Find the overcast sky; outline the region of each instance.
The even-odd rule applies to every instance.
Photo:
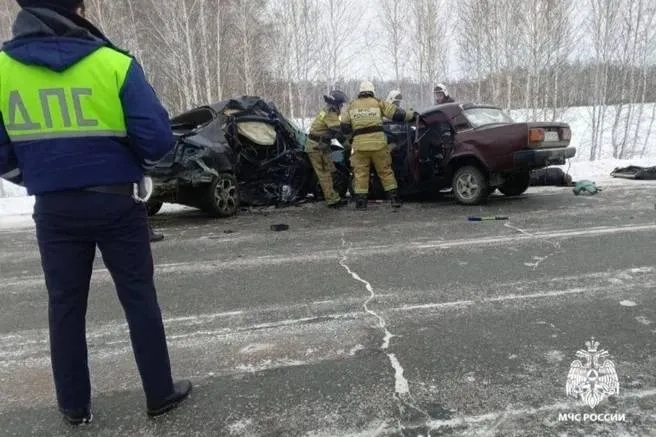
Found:
[[[378,16],[380,0],[355,0],[359,10],[356,14],[359,19],[359,31],[353,33],[352,49],[347,52],[352,59],[343,68],[346,77],[373,79],[394,79],[394,71],[391,59],[386,52],[386,36],[381,21]],[[453,79],[462,75],[458,60],[454,55],[457,42],[451,36],[448,40],[449,53],[444,54],[449,60],[449,71],[444,72],[444,79],[439,80]],[[406,75],[411,75],[411,66],[406,66],[405,71]],[[443,12],[448,15],[453,13],[453,8],[449,8]],[[410,0],[404,3],[409,7]],[[447,0],[450,4],[453,0]],[[409,22],[408,27],[412,26]]]
[[[356,7],[355,17],[359,17],[357,31],[352,32],[352,47],[346,53],[358,55],[348,55],[353,58],[342,67],[344,74],[348,77],[359,78],[394,79],[394,72],[390,57],[386,52],[387,37],[380,19],[378,15],[380,0],[354,0]],[[459,3],[457,0],[444,0],[447,6],[443,12],[448,23],[446,45],[448,52],[444,54],[447,60],[448,69],[440,76],[439,81],[455,80],[466,76],[466,72],[463,67],[458,54],[457,27],[457,11]],[[573,48],[572,58],[585,59],[592,55],[584,24],[587,14],[579,13],[570,17],[573,28],[581,32],[576,44]],[[589,7],[587,1],[581,0],[576,6],[577,12],[586,11]],[[408,0],[400,3],[409,8],[413,0]],[[412,66],[408,66],[405,73],[410,75]]]

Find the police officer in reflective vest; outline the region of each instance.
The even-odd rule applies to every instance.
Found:
[[[413,121],[414,113],[405,111],[390,102],[376,99],[374,85],[368,81],[363,81],[360,85],[358,97],[342,112],[342,130],[347,134],[353,132],[351,164],[354,175],[354,186],[356,209],[367,209],[370,169],[372,162],[393,207],[401,207],[401,201],[399,196],[397,183],[392,166],[392,161],[385,134],[383,130],[383,117],[396,122]]]
[[[173,383],[165,334],[153,278],[153,260],[150,246],[146,210],[135,189],[144,176],[144,168],[155,163],[171,150],[173,143],[168,116],[136,60],[113,46],[102,33],[84,18],[83,0],[17,0],[21,8],[13,27],[15,37],[4,45],[0,57],[0,176],[25,186],[29,194],[35,196],[34,216],[38,244],[48,293],[51,359],[58,406],[65,420],[72,424],[89,423],[91,419],[90,383],[85,332],[85,317],[96,246],[101,252],[104,263],[111,274],[128,322],[133,349],[145,393],[148,416],[158,416],[177,406],[191,392],[191,382],[184,380]]]
[[[342,142],[346,139],[341,130],[339,115],[341,108],[348,100],[347,94],[340,90],[332,90],[324,99],[327,106],[321,110],[312,122],[309,132],[306,150],[324,195],[326,206],[338,208],[347,204],[334,189],[332,174],[335,170],[330,148],[331,140],[335,139]]]

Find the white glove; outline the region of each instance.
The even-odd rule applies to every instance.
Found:
[[[146,203],[152,195],[153,189],[153,184],[152,179],[148,176],[144,176],[139,183],[135,183],[134,186],[133,198],[139,202]]]

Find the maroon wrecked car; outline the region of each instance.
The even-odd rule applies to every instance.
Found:
[[[570,125],[560,122],[516,122],[497,106],[456,102],[434,106],[422,112],[414,125],[389,123],[384,126],[390,145],[394,168],[402,195],[434,193],[449,188],[459,203],[470,205],[481,204],[496,189],[508,196],[514,196],[524,193],[529,186],[531,171],[553,165],[563,165],[568,158],[575,156],[576,148],[569,147],[571,136]],[[378,191],[376,186],[377,178],[372,178],[373,190]]]

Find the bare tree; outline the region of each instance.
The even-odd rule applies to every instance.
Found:
[[[443,12],[446,4],[444,0],[416,0],[412,5],[413,38],[415,42],[414,59],[415,71],[421,91],[420,104],[425,105],[426,97],[431,95],[430,89],[432,85],[443,78],[445,73],[448,48],[446,39],[447,21]]]
[[[327,69],[326,79],[327,83],[327,91],[337,86],[337,82],[340,75],[340,71],[354,59],[360,55],[362,46],[358,44],[359,38],[353,36],[360,33],[362,29],[360,2],[353,0],[319,0],[319,6],[323,12],[324,22],[322,34],[324,42],[325,57]]]
[[[654,32],[653,28],[655,17],[654,7],[642,0],[634,0],[620,12],[620,19],[621,27],[618,31],[618,36],[621,49],[618,54],[619,68],[614,89],[619,90],[619,96],[614,106],[615,111],[611,134],[613,151],[613,157],[622,159],[629,157],[634,154],[641,135],[640,129],[644,106],[646,88],[647,84],[645,70],[650,51],[653,55]]]
[[[280,0],[272,3],[272,17],[275,22],[279,23],[275,32],[270,35],[270,48],[275,54],[272,65],[274,70],[274,74],[285,81],[287,110],[292,118],[296,116],[296,111],[294,87],[295,78],[294,63],[294,46],[296,42],[297,22],[294,12],[293,6],[293,0]]]
[[[152,67],[157,71],[166,87],[166,92],[178,97],[173,107],[177,109],[188,109],[200,103],[198,90],[199,84],[194,53],[193,34],[190,33],[190,10],[187,3],[190,0],[181,0],[180,2],[170,3],[163,7],[151,7],[152,12],[146,15],[147,25],[151,32],[151,41],[156,42],[152,46],[151,56],[155,55]]]
[[[554,92],[557,88],[559,70],[571,47],[569,17],[571,13],[571,0],[529,0],[512,5],[521,11],[519,24],[522,37],[520,41],[520,57],[523,61],[522,66],[527,72],[524,106],[531,109],[531,119],[547,118],[547,112],[554,112],[557,105],[552,104],[558,99]]]
[[[641,60],[642,82],[638,120],[636,127],[636,137],[638,133],[643,114],[645,102],[647,101],[647,92],[656,87],[656,80],[654,80],[654,75],[653,64],[656,59],[656,5],[652,2],[647,2],[644,9],[646,17],[644,31],[641,40]],[[643,145],[639,156],[644,157],[650,142],[652,132],[656,118],[656,103],[652,100],[649,123],[644,136]]]
[[[484,61],[485,30],[487,3],[479,0],[464,0],[460,5],[458,19],[459,25],[458,40],[459,56],[461,61],[465,65],[465,69],[472,72],[474,77],[467,78],[475,80],[476,86],[475,98],[478,102],[482,100],[482,81],[488,71]]]
[[[205,98],[207,102],[213,102],[213,89],[212,82],[213,84],[212,76],[210,72],[210,63],[208,62],[210,58],[210,40],[208,32],[207,19],[206,14],[208,11],[206,7],[207,5],[207,0],[198,0],[199,5],[198,10],[200,30],[200,43],[201,53],[205,61],[201,63],[203,68],[203,78],[205,93]],[[215,3],[220,3],[218,2],[215,0]],[[219,5],[217,4],[217,10]]]
[[[223,99],[222,65],[223,45],[222,19],[224,15],[223,11],[225,3],[225,0],[216,0],[215,17],[215,32],[214,36],[215,48],[215,61],[216,69],[214,72],[216,79],[216,97],[218,101]]]
[[[250,94],[272,99],[291,117],[303,120],[323,105],[321,95],[336,85],[353,95],[360,80],[370,78],[380,87],[402,87],[405,98],[423,105],[431,98],[430,86],[439,81],[447,81],[457,96],[497,104],[510,110],[525,109],[524,117],[558,120],[567,106],[590,106],[589,159],[599,159],[611,145],[614,156],[625,157],[648,154],[656,123],[656,2],[647,0],[415,0],[406,3],[390,0],[196,0],[86,0],[90,20],[98,25],[119,47],[126,48],[138,58],[169,111],[176,112],[227,97]],[[0,7],[0,35],[8,39],[17,9],[15,2],[6,0]],[[450,76],[451,31],[457,35],[457,58],[464,74],[457,80]],[[366,7],[379,6],[376,20],[366,21]],[[366,68],[355,72],[352,65],[355,60]]]
[[[595,64],[593,84],[592,109],[592,138],[589,159],[594,160],[601,156],[601,147],[607,110],[607,99],[609,83],[609,66],[618,49],[616,32],[618,25],[618,17],[621,5],[621,0],[589,0],[589,5],[591,9],[589,27],[595,59]]]
[[[640,83],[637,90],[636,99],[639,103],[634,133],[635,140],[632,145],[631,152],[631,156],[635,155],[638,144],[640,140],[644,141],[644,145],[641,150],[641,155],[644,155],[644,151],[650,135],[656,113],[656,105],[652,105],[652,111],[647,131],[643,140],[640,136],[649,83],[649,62],[654,59],[656,52],[656,7],[653,3],[640,0],[643,20],[644,25],[638,35],[636,35],[637,65],[640,71]]]
[[[271,52],[276,54],[273,62],[274,68],[280,78],[284,80],[286,89],[285,96],[290,117],[304,119],[307,115],[306,111],[310,98],[307,85],[317,78],[317,68],[321,58],[322,40],[316,37],[315,30],[319,21],[320,11],[317,0],[277,0],[273,5],[273,21],[279,24],[271,36],[272,40]]]
[[[394,69],[394,77],[397,88],[401,88],[401,78],[403,73],[404,59],[407,59],[407,35],[406,28],[409,18],[408,7],[397,0],[380,0],[379,20],[382,24],[386,42],[385,44]]]

